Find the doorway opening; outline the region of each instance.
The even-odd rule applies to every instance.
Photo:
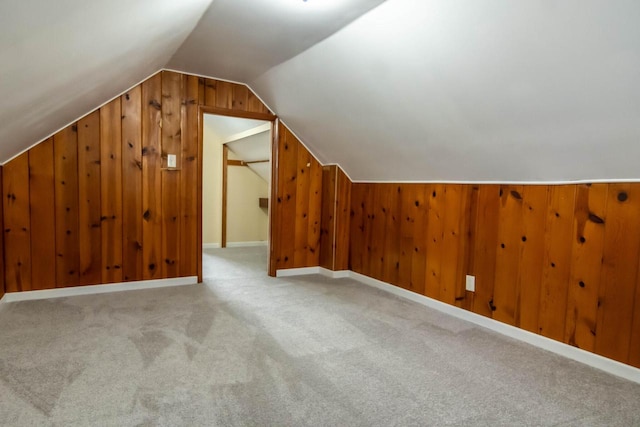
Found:
[[[202,216],[203,278],[236,278],[267,274],[268,265],[269,213],[269,197],[271,189],[271,162],[273,122],[204,113],[202,123]]]

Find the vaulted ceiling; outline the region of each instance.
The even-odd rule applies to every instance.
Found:
[[[247,84],[263,99],[324,163],[339,163],[354,180],[516,182],[640,179],[640,171],[634,160],[640,157],[640,6],[638,0],[549,0],[516,2],[509,0],[196,0],[59,0],[4,0],[0,7],[0,160],[6,160],[163,67]]]

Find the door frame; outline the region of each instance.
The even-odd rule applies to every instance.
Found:
[[[271,132],[272,140],[272,146],[270,194],[270,199],[268,209],[268,220],[269,224],[268,241],[268,257],[267,270],[269,271],[271,267],[271,257],[273,241],[272,230],[272,203],[275,183],[274,178],[276,175],[274,171],[277,166],[277,160],[274,155],[276,151],[274,147],[277,147],[277,116],[270,113],[249,112],[233,110],[223,108],[200,105],[198,107],[198,177],[197,200],[198,208],[197,242],[199,255],[197,264],[198,282],[202,282],[203,278],[202,273],[202,227],[203,215],[202,211],[203,191],[203,137],[204,115],[208,114],[267,121],[272,123],[272,128]]]

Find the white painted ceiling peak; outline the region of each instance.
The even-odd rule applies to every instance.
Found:
[[[324,163],[338,163],[356,181],[519,182],[559,182],[640,179],[640,170],[634,160],[640,157],[640,8],[638,0],[551,0],[514,2],[510,0],[334,0],[334,7],[309,13],[292,0],[136,0],[103,2],[70,0],[56,2],[7,0],[0,5],[0,158],[5,160],[162,67],[247,83]]]

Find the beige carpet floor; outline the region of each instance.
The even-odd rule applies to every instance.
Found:
[[[346,279],[332,280],[316,276],[280,279],[266,277],[266,248],[238,248],[205,251],[205,284],[180,287],[2,304],[0,308],[0,425],[119,426],[405,426],[446,425],[469,426],[635,426],[640,425],[640,386],[504,337],[408,301]]]

